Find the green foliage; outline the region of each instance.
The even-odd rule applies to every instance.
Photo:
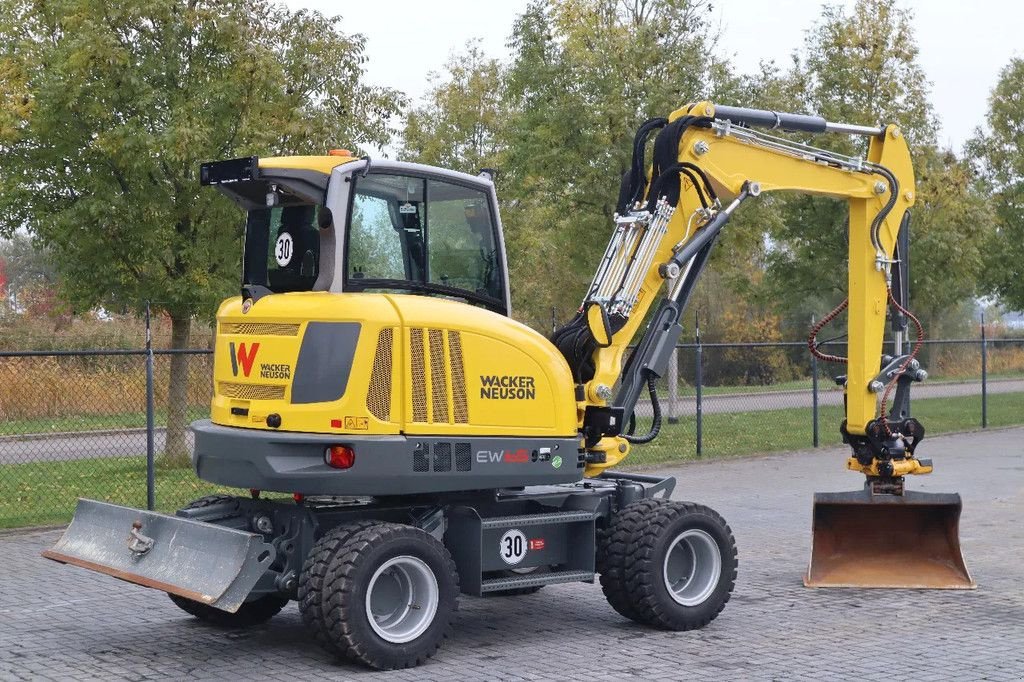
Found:
[[[25,227],[50,251],[61,277],[63,295],[78,309],[138,307],[147,298],[172,318],[172,345],[187,347],[192,316],[213,311],[217,302],[238,285],[242,226],[236,206],[197,184],[199,162],[240,156],[323,152],[328,146],[388,143],[388,119],[403,102],[395,92],[362,83],[363,39],[340,32],[337,20],[307,11],[292,12],[267,0],[0,0],[0,235]],[[186,366],[179,355],[170,366],[170,409],[165,450],[171,459],[183,461],[188,448],[185,430]]]
[[[769,72],[765,91],[795,95],[799,109],[816,112],[828,120],[867,124],[897,123],[906,135],[914,158],[917,181],[917,205],[912,211],[911,278],[911,307],[920,313],[927,326],[943,323],[943,314],[974,295],[980,270],[985,203],[972,184],[969,168],[952,153],[938,150],[935,143],[936,116],[928,100],[928,82],[919,63],[911,13],[893,0],[858,0],[849,13],[839,6],[826,6],[820,19],[808,34],[802,54],[795,54],[793,68],[783,76]],[[847,272],[846,204],[828,199],[796,195],[781,202],[778,228],[769,233],[776,246],[768,256],[767,286],[779,309],[805,318],[809,310],[821,315],[845,295]],[[843,153],[858,154],[865,152],[863,139],[843,136],[816,137],[812,143]],[[781,77],[783,84],[771,83]]]
[[[149,297],[178,319],[209,311],[238,281],[241,226],[236,208],[212,191],[199,189],[196,172],[201,161],[253,154],[321,152],[330,145],[384,144],[389,140],[388,118],[403,101],[394,91],[369,87],[362,83],[363,38],[339,32],[337,20],[304,11],[294,13],[266,1],[89,0],[4,0],[0,7],[0,165],[0,233],[26,228],[48,247],[62,276],[63,292],[77,308],[135,305]]]
[[[510,40],[512,57],[506,65],[485,58],[475,43],[452,58],[423,103],[408,119],[404,157],[474,172],[479,166],[497,164],[517,317],[545,329],[553,306],[563,320],[579,300],[605,244],[621,175],[628,165],[633,131],[646,118],[666,115],[686,102],[708,97],[731,104],[818,113],[830,120],[867,124],[897,122],[912,144],[918,176],[918,208],[914,211],[912,289],[914,306],[928,322],[945,325],[977,291],[986,208],[963,161],[935,147],[936,117],[928,101],[928,82],[920,66],[911,13],[892,0],[860,0],[849,10],[828,5],[787,67],[764,63],[756,74],[736,75],[714,57],[715,35],[707,25],[709,4],[698,1],[619,3],[608,0],[536,0],[516,19]],[[824,198],[782,195],[747,203],[732,221],[712,259],[709,283],[702,283],[693,297],[713,337],[738,331],[721,324],[723,287],[754,315],[784,314],[778,324],[793,335],[805,331],[810,313],[823,314],[846,294],[846,204]],[[865,152],[864,139],[841,136],[815,137],[812,142],[849,155]]]
[[[1014,58],[1001,72],[999,81],[990,96],[986,130],[979,129],[968,145],[968,153],[979,161],[979,167],[987,190],[993,192],[996,218],[995,228],[990,234],[985,250],[984,287],[1012,310],[1024,310],[1024,221],[1024,100],[1021,95],[1024,90],[1024,59]]]
[[[412,109],[407,117],[400,154],[401,158],[475,174],[482,168],[494,166],[499,148],[498,132],[502,115],[501,97],[503,72],[497,60],[486,58],[477,42],[470,41],[462,53],[451,57],[445,66],[445,76],[433,72],[430,76],[432,85],[426,96],[427,102]]]
[[[705,23],[710,4],[702,0],[655,0],[639,3],[621,3],[614,0],[536,0],[515,21],[509,43],[513,54],[507,66],[484,58],[476,44],[470,44],[464,54],[453,57],[421,106],[414,110],[406,126],[404,158],[475,172],[482,166],[498,166],[516,316],[541,328],[548,324],[550,307],[557,306],[560,318],[566,318],[583,293],[610,232],[619,179],[628,166],[634,130],[643,122],[710,93],[716,82],[729,82],[728,72],[710,57],[713,36]]]
[[[792,68],[782,78],[789,83],[765,88],[789,90],[800,110],[813,111],[829,120],[863,124],[898,123],[915,150],[934,141],[935,118],[927,98],[927,81],[919,65],[910,12],[897,6],[896,0],[859,0],[849,13],[840,6],[825,6],[819,20],[808,33],[802,53],[795,53]],[[830,199],[795,195],[781,203],[780,229],[770,234],[779,244],[769,257],[767,284],[785,311],[807,313],[806,299],[817,298],[823,305],[818,316],[845,296],[847,272],[846,204]],[[841,153],[854,154],[866,152],[862,139],[843,136],[827,136],[813,139],[813,144]]]

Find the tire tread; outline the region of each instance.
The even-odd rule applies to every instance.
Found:
[[[297,592],[297,599],[302,620],[316,642],[332,653],[341,654],[326,632],[324,615],[325,609],[325,601],[323,595],[324,580],[336,553],[354,535],[374,525],[375,521],[361,520],[339,525],[331,529],[315,542],[304,562],[299,578]]]
[[[737,575],[737,554],[735,540],[730,528],[721,515],[709,507],[691,502],[666,501],[650,510],[642,525],[635,526],[635,534],[626,553],[624,564],[624,591],[637,621],[658,628],[678,631],[702,628],[716,618],[730,599]],[[664,541],[665,528],[681,516],[707,517],[709,523],[722,531],[726,539],[726,546],[722,552],[722,565],[723,577],[727,584],[724,596],[710,608],[704,608],[704,604],[694,607],[686,607],[685,616],[670,612],[654,588],[656,580],[662,580],[662,571],[654,558],[659,543]]]
[[[390,654],[383,654],[371,650],[355,631],[350,616],[359,609],[352,609],[357,583],[355,574],[360,565],[360,561],[373,547],[401,538],[425,540],[440,552],[449,580],[453,581],[455,597],[459,594],[457,569],[451,555],[443,544],[423,530],[402,524],[377,522],[348,537],[335,553],[323,583],[323,598],[325,607],[323,617],[324,630],[332,643],[332,650],[350,660],[377,669],[386,670],[418,666],[433,656],[452,631],[452,615],[458,604],[453,604],[438,635],[416,648],[398,644]],[[439,583],[445,576],[437,576]],[[441,587],[442,599],[444,591]]]

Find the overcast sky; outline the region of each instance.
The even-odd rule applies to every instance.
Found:
[[[440,70],[450,53],[458,50],[470,39],[479,38],[486,53],[499,58],[507,56],[506,40],[515,16],[527,5],[526,0],[397,0],[363,3],[322,0],[285,0],[290,8],[313,8],[328,14],[341,14],[343,31],[363,33],[367,38],[367,77],[373,83],[398,88],[416,99],[424,93],[428,72]],[[1002,1],[903,0],[916,16],[916,34],[923,68],[932,83],[932,99],[942,125],[938,141],[958,149],[984,119],[987,98],[1001,68],[1013,57],[1024,57],[1024,38],[1020,37],[1024,19],[1024,2]],[[719,0],[714,3],[713,21],[723,30],[720,51],[730,58],[737,72],[753,72],[760,60],[773,60],[785,66],[792,51],[802,45],[805,33],[820,13],[821,2],[814,0]],[[853,6],[853,0],[826,3]]]

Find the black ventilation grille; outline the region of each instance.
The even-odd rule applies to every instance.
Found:
[[[471,448],[469,443],[455,443],[454,448],[456,469],[461,472],[470,471],[472,466],[472,461]]]
[[[433,472],[446,472],[451,471],[452,465],[452,448],[450,443],[435,443],[432,448],[433,458]]]
[[[430,467],[426,444],[421,444],[414,450],[413,457],[413,472],[428,472]]]

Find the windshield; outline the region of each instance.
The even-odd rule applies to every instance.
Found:
[[[351,290],[394,289],[457,296],[503,311],[503,290],[493,218],[486,191],[448,182],[412,176],[372,173],[357,180],[351,208],[347,243],[346,288]]]
[[[295,205],[253,209],[248,212],[245,241],[244,279],[246,284],[260,285],[276,293],[313,290],[317,280],[319,265],[320,236],[317,224],[318,206],[310,204]]]

